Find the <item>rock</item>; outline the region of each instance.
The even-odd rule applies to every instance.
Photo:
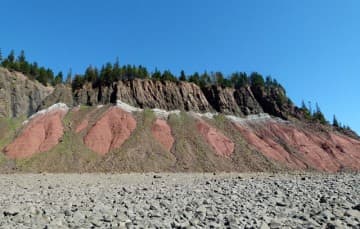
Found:
[[[4,216],[15,216],[19,214],[20,212],[20,207],[16,205],[13,205],[9,207],[4,210],[3,213]]]
[[[116,107],[112,107],[107,111],[103,115],[93,126],[88,132],[84,138],[84,143],[92,150],[102,155],[107,153],[113,149],[119,148],[131,134],[134,130],[136,126],[136,121],[132,115]]]
[[[327,201],[326,197],[322,196],[321,197],[319,201],[321,203],[327,203]]]
[[[208,143],[208,144],[212,146],[216,153],[220,156],[229,157],[234,151],[235,144],[231,140],[218,130],[201,120],[197,122],[197,128],[200,133],[205,139]]]
[[[354,206],[353,205],[352,209],[360,211],[360,204],[358,204]]]
[[[31,81],[24,75],[18,72],[10,71],[4,68],[0,67],[0,117],[12,117],[29,116],[35,113],[38,109],[42,102],[54,89],[50,87],[46,87],[40,83],[36,81]]]
[[[168,151],[170,151],[175,141],[174,137],[172,136],[171,129],[167,122],[164,120],[160,119],[156,119],[151,129],[152,133],[152,134],[157,141],[161,144],[162,144],[164,148]]]
[[[39,110],[45,109],[57,103],[63,103],[67,105],[68,107],[72,107],[73,105],[73,98],[72,91],[71,87],[67,86],[63,84],[58,84],[54,89],[51,94],[50,94],[41,101],[41,104],[38,109]]]
[[[28,124],[24,127],[19,135],[12,143],[5,147],[4,152],[8,157],[13,158],[25,158],[31,156],[36,153],[48,151],[54,147],[59,143],[60,139],[63,135],[64,129],[63,125],[62,120],[68,111],[66,105],[62,108],[60,103],[58,108],[57,104],[47,110],[44,110],[38,114],[28,122]]]

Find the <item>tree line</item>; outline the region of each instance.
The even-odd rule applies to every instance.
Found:
[[[1,66],[10,70],[21,72],[26,75],[29,79],[38,81],[44,85],[55,85],[63,82],[63,74],[64,73],[60,72],[55,75],[53,71],[49,68],[46,68],[42,66],[39,66],[37,62],[32,63],[27,61],[24,50],[22,50],[18,56],[15,55],[15,51],[11,50],[7,57],[3,58],[1,50],[0,51],[0,64]]]
[[[76,74],[73,78],[70,70],[67,75],[65,83],[71,83],[73,89],[79,89],[86,83],[92,83],[93,87],[102,86],[108,86],[117,81],[121,80],[144,79],[148,79],[164,81],[171,81],[176,82],[181,81],[192,82],[202,88],[208,86],[215,85],[223,87],[232,87],[237,89],[246,86],[280,87],[284,89],[277,81],[270,76],[264,78],[261,74],[254,72],[249,75],[244,72],[236,72],[226,76],[221,72],[209,72],[205,71],[201,73],[196,72],[188,75],[182,70],[178,76],[167,70],[161,72],[157,69],[152,72],[148,71],[147,68],[141,65],[137,66],[133,65],[120,65],[118,59],[113,63],[109,62],[105,64],[99,69],[91,65],[87,68],[83,74]],[[23,49],[17,57],[12,49],[7,57],[3,58],[0,48],[0,62],[1,66],[10,70],[21,72],[26,75],[32,80],[36,80],[45,85],[55,85],[63,82],[63,73],[60,71],[55,75],[53,70],[38,65],[37,62],[28,62]]]
[[[209,72],[205,71],[201,73],[196,72],[192,74],[187,74],[182,70],[178,76],[167,70],[161,72],[157,69],[151,73],[147,68],[141,65],[137,66],[133,65],[120,65],[119,61],[117,58],[114,63],[109,62],[105,64],[99,69],[91,65],[87,67],[83,74],[76,74],[73,78],[71,70],[68,72],[65,83],[71,84],[73,90],[80,89],[87,83],[91,83],[93,87],[109,86],[120,80],[145,79],[179,82],[181,81],[190,82],[195,84],[202,88],[209,86],[215,85],[223,87],[229,87],[237,89],[247,86],[258,87],[263,87],[267,90],[274,87],[280,88],[285,92],[283,86],[270,76],[264,78],[260,73],[254,72],[250,74],[243,72],[235,72],[227,76],[220,72]],[[0,65],[10,70],[22,72],[32,80],[36,80],[46,86],[50,85],[54,86],[61,83],[64,83],[63,74],[61,71],[55,75],[53,70],[38,65],[38,62],[28,62],[23,49],[17,57],[12,49],[7,57],[3,58],[2,53],[0,48]],[[310,121],[320,122],[322,124],[330,124],[325,118],[317,103],[314,111],[311,107],[311,103],[307,107],[303,101],[301,108],[306,119]],[[347,126],[342,126],[334,116],[333,127],[344,129],[351,129]]]

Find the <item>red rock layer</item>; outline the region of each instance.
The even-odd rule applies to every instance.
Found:
[[[61,137],[62,137],[64,129],[62,122],[63,118],[67,111],[57,110],[59,111],[52,111],[48,113],[39,115],[30,120],[26,127],[22,131],[20,135],[10,144],[4,149],[4,153],[11,158],[23,158],[31,156],[36,153],[48,151],[58,144]]]
[[[312,168],[321,171],[334,172],[346,168],[356,170],[360,170],[360,142],[342,135],[338,135],[334,133],[320,134],[316,132],[308,130],[302,130],[291,125],[270,121],[269,122],[258,124],[243,125],[235,124],[236,128],[241,132],[244,138],[260,152],[269,158],[284,164],[292,168],[299,169]]]
[[[169,151],[170,151],[172,147],[175,140],[174,139],[171,132],[171,128],[170,127],[166,121],[161,119],[157,119],[154,123],[151,130],[153,135],[155,139],[161,143],[164,147],[166,149]]]
[[[78,133],[82,131],[87,128],[88,124],[88,120],[87,118],[89,117],[87,117],[76,127],[75,132]]]
[[[102,155],[106,154],[111,150],[120,147],[130,136],[136,127],[136,121],[131,114],[124,111],[117,107],[113,107],[108,109],[104,115],[100,118],[88,132],[84,139],[84,143],[92,150]]]
[[[197,123],[197,128],[200,133],[205,139],[213,148],[218,155],[227,157],[231,155],[233,153],[234,149],[234,143],[222,133],[205,122],[199,120]]]

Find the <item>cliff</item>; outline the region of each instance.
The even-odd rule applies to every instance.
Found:
[[[306,115],[303,110],[293,105],[281,86],[246,86],[239,88],[224,88],[216,85],[200,88],[192,83],[139,79],[119,81],[109,86],[94,87],[89,83],[76,90],[67,85],[58,85],[54,88],[46,87],[35,81],[31,81],[22,74],[0,68],[0,152],[0,172],[37,172],[41,171],[58,172],[99,172],[190,171],[236,171],[240,172],[257,171],[286,171],[290,170],[331,172],[360,170],[360,140],[354,132],[346,131],[319,123],[306,121]]]
[[[11,72],[6,69],[0,67],[0,117],[19,117],[24,115],[29,116],[37,111],[39,107],[45,98],[53,92],[53,88],[44,86],[38,82],[29,80],[26,76],[20,73],[16,72]]]

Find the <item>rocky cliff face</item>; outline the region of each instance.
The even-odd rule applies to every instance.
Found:
[[[89,105],[115,103],[117,99],[134,106],[142,108],[156,108],[168,110],[173,110],[177,109],[182,110],[189,110],[205,112],[207,111],[211,111],[212,109],[206,98],[199,87],[195,84],[183,82],[174,82],[166,81],[166,82],[147,80],[133,79],[135,80],[124,81],[120,81],[112,86],[95,88],[88,84],[82,89],[75,91],[74,96],[75,104],[87,104]]]
[[[18,117],[24,115],[28,116],[36,112],[39,107],[45,98],[54,90],[50,87],[46,87],[39,83],[34,81],[29,80],[27,77],[20,73],[16,72],[11,72],[6,69],[0,67],[0,117]]]
[[[265,112],[286,119],[288,115],[294,115],[294,106],[291,104],[286,96],[285,91],[280,88],[272,88],[270,91],[263,88],[255,88],[245,87],[238,89],[228,88],[224,88],[217,86],[211,86],[201,89],[196,84],[185,82],[178,82],[145,80],[137,79],[125,81],[119,81],[110,86],[93,87],[91,84],[87,84],[82,88],[72,92],[71,87],[64,85],[59,85],[54,88],[44,86],[36,81],[32,81],[22,74],[15,72],[10,72],[4,68],[0,68],[0,117],[17,117],[23,115],[30,115],[41,109],[44,109],[56,103],[62,102],[66,104],[70,107],[82,104],[91,106],[101,104],[115,103],[119,100],[134,106],[142,108],[157,108],[167,110],[179,110],[201,112],[217,112],[227,114],[233,114],[243,116]]]
[[[203,93],[209,102],[215,110],[221,113],[230,114],[246,115],[262,113],[263,111],[260,105],[255,98],[250,88],[251,87],[245,87],[238,89],[228,88],[224,88],[217,86],[211,86],[203,89]]]
[[[244,87],[237,89],[213,86],[200,89],[197,85],[185,82],[165,82],[139,79],[117,82],[110,86],[94,87],[90,84],[74,91],[67,85],[59,85],[54,88],[46,87],[35,81],[28,80],[24,75],[0,68],[0,117],[15,117],[32,114],[40,109],[44,109],[28,120],[27,125],[15,125],[10,121],[16,119],[0,119],[0,171],[5,167],[17,166],[16,160],[20,159],[26,161],[20,165],[19,170],[37,172],[44,169],[55,172],[74,171],[122,171],[267,171],[292,170],[314,170],[330,172],[349,170],[360,171],[360,142],[355,133],[345,133],[325,125],[304,122],[302,111],[294,106],[287,97],[284,89],[279,86],[265,87]],[[256,115],[264,112],[271,115]],[[13,134],[5,134],[11,130]],[[66,104],[53,105],[61,102]],[[73,108],[68,113],[68,107]],[[145,110],[139,108],[150,108]],[[95,106],[101,104],[105,106]]]

